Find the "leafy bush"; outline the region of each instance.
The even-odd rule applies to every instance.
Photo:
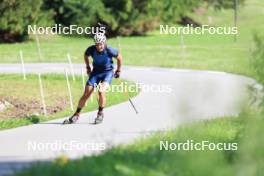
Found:
[[[200,5],[203,1],[203,0],[167,0],[168,1],[164,1],[163,10],[162,21],[167,22],[173,22],[177,21],[181,18],[185,17],[187,14],[187,12],[189,12]]]
[[[205,3],[209,6],[213,6],[219,9],[224,8],[234,8],[234,2],[229,0],[164,0],[157,1],[153,0],[99,0],[95,1],[91,0],[78,0],[80,1],[72,0],[65,1],[63,0],[44,0],[45,3],[44,8],[54,10],[54,18],[56,22],[67,26],[71,24],[96,26],[98,22],[105,25],[109,34],[112,35],[143,35],[147,32],[153,30],[158,26],[160,22],[173,23],[179,21],[187,15],[187,13]]]
[[[42,0],[35,0],[33,4],[32,1],[28,0],[3,0],[0,4],[1,17],[0,20],[0,42],[11,42],[20,41],[24,40],[27,36],[27,26],[30,24],[39,24],[46,25],[51,23],[52,21],[48,14],[51,12],[41,10],[42,2]]]
[[[118,34],[123,35],[140,35],[144,34],[148,31],[155,29],[158,24],[159,20],[159,16],[162,15],[162,5],[161,1],[149,0],[122,0],[118,1],[112,0],[103,0],[105,7],[105,11],[104,16],[101,16],[100,21],[106,24],[110,27],[110,33],[114,34],[114,35]],[[109,19],[105,17],[110,15]]]
[[[29,0],[3,0],[0,5],[0,11],[2,12],[2,16],[0,20],[0,42],[12,42],[24,40],[27,36],[27,25],[37,24],[43,26],[49,26],[53,20],[57,23],[66,26],[73,24],[84,27],[87,26],[97,26],[98,22],[105,25],[110,35],[143,35],[147,32],[155,29],[161,22],[172,23],[186,19],[186,15],[195,8],[205,4],[215,7],[216,9],[229,8],[234,8],[234,1],[230,0],[162,0],[158,1],[152,0],[98,0],[37,0],[33,3]]]
[[[48,10],[52,10],[53,12],[53,17],[56,23],[59,23],[65,25],[63,26],[68,26],[72,24],[75,24],[79,26],[83,26],[92,25],[96,24],[98,17],[97,17],[100,13],[101,10],[104,10],[104,6],[100,0],[96,1],[92,0],[77,0],[79,1],[73,0],[66,0],[68,1],[60,0],[44,0],[44,3],[43,8]]]

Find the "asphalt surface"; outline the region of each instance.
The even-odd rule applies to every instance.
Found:
[[[147,136],[154,132],[161,131],[176,127],[181,124],[200,120],[226,116],[235,116],[240,112],[242,107],[250,103],[248,90],[248,86],[254,84],[254,80],[246,77],[220,72],[173,69],[126,66],[122,72],[122,78],[130,80],[143,85],[140,94],[132,99],[139,112],[137,115],[128,101],[105,109],[105,118],[102,124],[94,125],[93,122],[97,112],[82,113],[80,119],[76,124],[68,125],[60,125],[65,118],[54,120],[38,124],[0,131],[0,175],[11,172],[13,169],[17,169],[33,161],[49,161],[63,154],[73,159],[92,154],[99,153],[103,150],[116,145],[129,143],[138,138]],[[56,63],[44,63],[40,64],[25,64],[26,73],[64,73],[64,70],[70,68],[68,64]],[[21,65],[17,64],[0,64],[0,73],[21,73],[22,69]],[[75,74],[81,74],[81,68],[85,68],[83,64],[74,64],[73,69]]]

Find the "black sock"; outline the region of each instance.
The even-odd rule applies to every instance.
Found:
[[[82,108],[80,108],[78,107],[76,111],[76,113],[80,113]]]
[[[99,107],[98,110],[100,112],[102,112],[104,108],[105,107]]]

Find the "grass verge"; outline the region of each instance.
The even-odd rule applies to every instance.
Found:
[[[134,145],[125,146],[121,146],[110,150],[99,156],[86,157],[76,160],[68,160],[62,157],[50,163],[36,163],[31,167],[17,174],[20,176],[32,175],[47,176],[56,174],[65,176],[76,175],[95,175],[106,176],[110,175],[121,176],[127,175],[128,176],[172,176],[179,175],[183,176],[224,175],[228,176],[235,175],[261,175],[260,171],[264,168],[262,164],[263,149],[258,145],[263,143],[263,133],[258,134],[262,131],[263,125],[263,119],[257,119],[255,112],[243,113],[237,118],[226,117],[226,118],[200,122],[193,124],[184,125],[178,129],[162,133],[156,133],[145,139],[138,140]],[[160,150],[160,141],[167,141],[170,143],[178,143],[185,142],[190,139],[195,143],[200,143],[203,141],[208,141],[215,144],[220,143],[237,143],[238,150],[232,150],[228,151],[222,150],[210,150],[206,147],[205,150]],[[257,128],[251,128],[260,123]],[[247,117],[254,116],[254,120]]]
[[[48,113],[48,117],[43,115],[39,85],[38,79],[38,75],[31,74],[27,75],[27,79],[25,80],[22,79],[21,75],[15,74],[4,74],[0,76],[1,85],[0,83],[0,95],[1,101],[5,101],[9,104],[6,109],[0,112],[0,130],[5,129],[26,125],[63,117],[71,115],[73,113],[70,108],[68,91],[66,79],[64,75],[55,74],[48,74],[42,75],[42,79],[45,99],[46,104]],[[74,108],[76,107],[79,99],[83,92],[83,86],[81,77],[77,76],[75,81],[70,79],[71,90],[73,99]],[[109,91],[107,94],[107,107],[122,102],[127,101],[128,97],[122,92],[116,92]],[[87,112],[98,109],[98,105],[95,93],[94,96],[88,101],[87,106],[83,107],[83,112]],[[132,82],[122,79],[121,82],[127,82],[127,85],[134,84]],[[136,92],[129,92],[129,95],[132,97],[138,94]],[[113,85],[117,85],[121,83],[114,79],[113,81]]]

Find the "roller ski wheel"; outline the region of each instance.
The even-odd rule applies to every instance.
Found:
[[[98,112],[97,117],[95,118],[95,122],[93,123],[98,124],[99,124],[103,122],[104,115],[103,112]]]
[[[71,124],[76,123],[79,118],[80,114],[78,113],[76,113],[68,119],[65,119],[63,122],[63,124]]]

